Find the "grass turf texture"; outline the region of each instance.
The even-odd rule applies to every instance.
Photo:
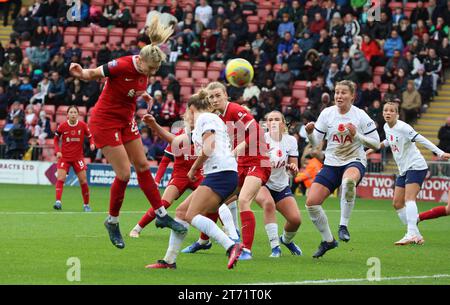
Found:
[[[65,187],[63,197],[63,211],[54,211],[52,207],[54,202],[54,188],[49,186],[2,185],[0,187],[0,238],[2,242],[0,249],[0,284],[213,284],[230,284],[296,282],[332,279],[365,279],[369,268],[366,261],[372,256],[381,260],[381,277],[400,277],[427,276],[449,273],[450,263],[447,256],[450,251],[448,236],[450,229],[450,218],[443,218],[421,223],[420,228],[426,241],[424,246],[394,246],[393,243],[404,235],[405,231],[389,201],[357,200],[350,224],[351,240],[348,244],[341,242],[337,249],[332,250],[319,260],[311,258],[320,241],[320,235],[313,226],[305,210],[303,197],[297,198],[301,211],[303,223],[295,240],[303,250],[303,257],[295,257],[282,245],[283,256],[279,259],[269,258],[270,250],[262,219],[262,210],[254,204],[257,226],[253,249],[254,259],[250,261],[240,261],[235,270],[227,270],[226,265],[227,260],[224,249],[215,242],[209,251],[200,251],[195,254],[180,254],[177,261],[178,270],[147,270],[144,266],[164,257],[169,237],[169,229],[156,229],[153,222],[146,228],[139,239],[131,239],[128,234],[149,206],[139,188],[127,188],[120,221],[121,230],[127,246],[122,250],[116,249],[110,242],[103,224],[108,209],[109,189],[104,187],[91,187],[91,204],[94,213],[82,213],[80,188],[76,187]],[[333,233],[336,239],[340,213],[338,200],[330,197],[324,205]],[[438,278],[382,280],[380,284],[450,284],[450,276]],[[65,276],[69,268],[66,264],[69,257],[78,257],[81,262],[81,282],[68,282]],[[198,238],[198,231],[191,227],[183,247],[187,246]],[[420,212],[437,205],[433,203],[418,203]],[[278,214],[280,235],[282,231],[282,217]],[[172,206],[169,211],[172,216],[176,207]],[[370,282],[359,281],[353,283],[362,284]]]

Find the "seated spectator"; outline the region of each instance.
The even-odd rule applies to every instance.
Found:
[[[160,123],[160,126],[162,121],[161,114],[163,104],[163,100],[162,91],[158,90],[157,89],[154,93],[154,101],[151,109],[150,112],[155,118],[159,125]]]
[[[97,101],[100,94],[100,90],[98,81],[93,80],[91,81],[81,81],[81,85],[82,101],[83,105],[87,107],[88,111],[91,107],[93,107]]]
[[[50,119],[47,115],[45,111],[46,110],[41,110],[39,114],[39,119],[37,124],[35,127],[34,137],[38,138],[38,141],[39,145],[44,145],[46,139],[50,139],[53,138],[53,133],[52,135],[51,128]]]
[[[92,23],[97,24],[99,23],[102,15],[102,7],[95,4],[96,3],[91,3],[89,10],[89,19],[90,19]]]
[[[165,100],[162,106],[161,112],[162,122],[164,126],[170,126],[176,121],[179,119],[179,109],[178,102],[174,99],[174,95],[172,92],[168,92]]]
[[[47,95],[48,89],[48,88],[50,84],[48,77],[44,77],[41,82],[38,83],[37,88],[37,93],[32,96],[30,100],[30,103],[33,104],[44,104],[45,100],[45,96]]]
[[[68,84],[67,89],[66,100],[65,104],[67,105],[71,105],[84,106],[84,104],[82,98],[82,84],[80,80],[78,79],[74,79],[73,81]]]
[[[66,75],[66,66],[63,58],[58,54],[56,54],[51,61],[50,60],[49,67],[50,71],[55,71],[59,73],[62,77],[65,77]]]
[[[442,41],[440,45],[437,50],[437,52],[442,61],[443,67],[445,69],[449,67],[450,65],[450,49],[449,38],[445,37]]]
[[[380,15],[381,20],[376,22],[375,27],[371,33],[371,37],[375,38],[376,39],[380,42],[386,41],[389,37],[392,31],[392,25],[389,19],[389,17],[385,11],[382,11]],[[369,25],[372,19],[373,21],[373,16],[369,16],[368,19],[368,23]]]
[[[310,108],[317,109],[318,109],[320,104],[321,104],[321,100],[323,93],[327,92],[325,93],[331,94],[331,92],[327,86],[326,88],[324,81],[324,77],[320,74],[317,78],[315,85],[312,87],[308,87],[307,91],[307,95],[309,99],[309,103],[307,104],[312,107]]]
[[[5,82],[9,82],[13,77],[18,75],[19,73],[19,64],[17,60],[16,59],[16,54],[12,53],[10,53],[7,60],[4,63],[1,70],[1,74],[3,75],[3,81]]]
[[[418,69],[419,69],[422,65],[420,61],[417,57],[417,56],[412,53],[411,51],[407,51],[405,55],[405,62],[407,66],[407,69],[404,71],[411,77],[416,77]]]
[[[6,119],[8,111],[8,98],[6,93],[5,92],[5,87],[0,85],[0,120]]]
[[[11,128],[8,131],[5,137],[6,149],[6,159],[22,159],[28,147],[29,134],[23,125],[20,121],[19,117],[14,117]]]
[[[330,19],[329,29],[330,35],[338,38],[339,40],[344,34],[345,30],[344,23],[339,12],[335,12],[333,15],[331,21]]]
[[[229,1],[229,5],[225,12],[226,19],[229,21],[234,19],[237,16],[242,16],[242,12],[240,2],[236,0],[231,0],[233,1]]]
[[[212,60],[219,61],[226,63],[229,59],[233,57],[234,48],[235,40],[229,35],[229,31],[228,28],[223,28],[220,36],[217,41],[216,48],[216,52],[212,55]]]
[[[413,31],[409,21],[409,19],[405,18],[400,21],[400,25],[398,27],[398,33],[399,35],[402,39],[404,45],[406,46],[413,36]]]
[[[414,37],[415,36],[420,40],[422,40],[424,34],[428,33],[428,29],[425,23],[425,20],[417,20],[417,23],[413,33]]]
[[[111,52],[111,60],[114,59],[116,59],[127,55],[127,52],[123,47],[122,43],[118,42],[115,45],[115,46],[111,44],[112,49]]]
[[[389,83],[388,86],[388,88],[383,98],[384,102],[397,100],[401,100],[401,94],[398,89],[394,83]]]
[[[288,57],[293,47],[294,39],[293,41],[292,36],[289,32],[285,32],[283,36],[285,38],[278,44],[277,53],[277,62],[278,64],[282,64]]]
[[[314,47],[315,41],[311,35],[311,34],[309,30],[305,30],[303,33],[302,39],[301,37],[298,41],[298,43],[299,45],[302,50],[308,50],[308,51]]]
[[[361,50],[363,53],[366,59],[369,63],[372,66],[376,66],[383,65],[383,61],[382,60],[383,54],[376,40],[373,40],[369,35],[365,34],[364,36],[363,34],[363,41],[361,45]]]
[[[22,7],[19,14],[16,18],[13,24],[13,29],[15,33],[19,36],[22,41],[28,41],[34,29],[33,25],[33,21],[29,15],[26,7]]]
[[[394,51],[393,55],[388,61],[385,67],[385,72],[382,76],[382,82],[385,83],[389,83],[398,73],[399,68],[405,70],[403,71],[408,71],[408,64],[405,59],[401,56],[401,51],[397,49],[397,50]]]
[[[244,90],[243,96],[243,100],[244,102],[248,102],[251,98],[256,97],[256,98],[258,101],[261,91],[253,82],[250,82]]]
[[[13,123],[13,120],[16,116],[19,120],[19,123],[23,124],[24,120],[25,114],[19,101],[14,101],[11,106],[10,108],[10,112],[8,114],[6,121],[6,123]]]
[[[156,77],[152,75],[151,77],[150,75],[149,81],[146,92],[151,96],[154,97],[155,92],[158,91],[162,92],[162,86],[160,81],[156,79]]]
[[[405,16],[401,7],[396,7],[392,15],[392,23],[394,27],[398,26],[400,24],[401,20],[404,20]]]
[[[33,66],[30,61],[28,57],[24,57],[23,61],[22,62],[19,66],[19,70],[18,75],[19,77],[23,77],[27,76],[29,77],[32,75],[33,71]]]
[[[433,94],[436,95],[437,93],[437,89],[438,81],[439,81],[442,68],[442,62],[440,58],[438,56],[435,49],[429,49],[428,51],[428,55],[423,61],[424,66],[426,74],[431,76],[432,82]]]
[[[300,21],[296,27],[295,38],[298,39],[302,37],[303,37],[303,33],[306,31],[309,31],[309,20],[307,15],[303,15]]]
[[[337,44],[333,44],[330,48],[328,56],[323,57],[323,72],[327,71],[332,63],[336,63],[337,64],[339,69],[342,64],[342,57],[340,53],[339,52],[339,47]],[[348,58],[350,63],[351,62],[351,58]]]
[[[213,10],[211,6],[209,6],[206,0],[200,0],[198,5],[195,9],[195,20],[203,25],[203,28],[206,28],[208,25],[213,16]]]
[[[72,58],[74,55],[78,57],[79,59],[82,58],[82,51],[78,43],[76,42],[74,42],[70,48],[66,49],[63,56],[64,58],[65,63],[70,63]]]
[[[296,78],[300,75],[301,67],[303,66],[304,62],[304,55],[298,44],[299,43],[294,43],[291,51],[286,59],[290,72],[291,71],[295,78]]]
[[[251,45],[247,40],[244,45],[244,49],[237,54],[238,57],[247,60],[253,67],[255,60],[255,56],[251,47]]]
[[[50,57],[53,57],[59,50],[63,43],[63,37],[61,33],[59,32],[58,28],[56,25],[52,26],[51,30],[47,37],[46,42],[47,48],[49,49],[49,53]]]
[[[430,38],[437,42],[441,42],[443,38],[448,37],[449,33],[449,27],[445,22],[443,17],[439,16],[437,19],[436,25],[432,25],[430,29]]]
[[[290,93],[290,88],[292,85],[293,80],[293,76],[291,72],[289,70],[288,65],[287,63],[283,63],[280,72],[275,73],[275,83],[276,87],[282,91],[284,96]]]
[[[38,117],[34,111],[34,108],[32,104],[28,104],[25,110],[25,121],[24,119],[25,124],[25,128],[29,130],[31,132],[36,124],[37,124],[38,118]]]
[[[209,62],[210,60],[211,54],[215,53],[216,49],[217,40],[216,36],[214,36],[211,29],[206,29],[200,39],[200,54],[199,60]]]
[[[33,94],[33,88],[31,83],[30,82],[30,78],[27,76],[26,75],[23,79],[23,81],[19,86],[18,88],[19,96],[18,98],[20,102],[24,104],[29,102]]]
[[[289,13],[283,13],[282,16],[281,22],[278,26],[277,33],[279,37],[284,37],[286,32],[289,32],[292,38],[293,36],[294,38],[295,32],[294,24],[290,19]]]
[[[447,116],[446,124],[442,126],[441,126],[438,132],[438,136],[439,142],[438,147],[445,152],[450,152],[450,115],[448,118]]]
[[[164,155],[164,151],[167,145],[167,142],[156,136],[155,136],[153,140],[153,142],[149,148],[147,155],[147,158],[151,160],[155,160],[159,159]]]
[[[326,27],[326,22],[322,17],[321,13],[315,13],[314,18],[314,19],[309,26],[309,29],[311,33],[312,38],[314,39],[318,39],[320,35],[320,31]]]
[[[409,80],[407,84],[407,88],[402,95],[402,102],[400,106],[400,119],[410,124],[414,122],[417,118],[420,112],[422,104],[421,97],[418,91],[415,89],[413,80]]]
[[[402,51],[404,47],[403,42],[401,38],[396,30],[392,30],[391,33],[390,38],[387,39],[384,44],[384,53],[386,57],[390,58],[394,55],[394,51],[397,50]]]
[[[261,88],[266,85],[267,78],[273,80],[275,76],[275,73],[271,64],[269,63],[268,63],[264,66],[264,70],[259,73],[255,75],[255,82],[259,88]]]
[[[322,63],[320,59],[319,55],[317,51],[313,49],[311,49],[307,51],[305,58],[305,63],[300,74],[300,79],[305,80],[311,81],[318,77],[319,74],[322,69]]]
[[[382,114],[382,109],[380,100],[374,100],[369,108],[367,113],[372,120],[376,123],[377,127],[378,130],[383,129],[384,121]]]
[[[111,52],[107,46],[107,45],[106,41],[102,41],[104,42],[101,42],[99,51],[97,53],[97,65],[100,66],[107,63],[111,60]]]
[[[50,55],[49,51],[46,47],[44,42],[41,42],[39,48],[34,48],[31,54],[30,59],[31,63],[37,68],[41,69],[42,70],[47,70],[48,66],[48,63],[50,59]]]
[[[414,24],[418,23],[418,20],[428,20],[429,18],[429,14],[427,9],[424,5],[424,1],[420,0],[418,2],[417,0],[417,5],[413,10],[410,16],[411,23]]]
[[[59,2],[54,0],[48,0],[47,2],[43,2],[40,7],[38,12],[37,15],[41,17],[40,21],[40,25],[43,26],[52,27],[53,25],[57,25],[57,18],[59,6]]]
[[[341,79],[344,80],[348,80],[353,82],[357,84],[360,84],[359,79],[357,75],[350,65],[346,65],[344,68],[344,70],[341,75]]]
[[[123,1],[119,2],[119,6],[116,24],[117,27],[128,28],[132,26],[133,21],[130,9]]]
[[[330,91],[334,90],[334,87],[336,82],[341,80],[342,78],[342,74],[339,70],[338,64],[333,62],[332,64],[331,62],[329,69],[325,71],[324,75],[325,85]]]
[[[249,29],[248,23],[246,21],[242,16],[237,16],[229,25],[229,27],[230,35],[239,46],[241,45],[248,39]]]
[[[329,54],[331,46],[331,39],[326,29],[321,29],[320,32],[318,39],[315,43],[314,48],[315,49],[318,51],[320,56],[326,56]]]
[[[103,14],[100,18],[100,26],[103,27],[107,27],[115,24],[119,14],[119,7],[117,3],[113,0],[108,0],[105,5],[103,10]]]
[[[392,81],[401,92],[402,92],[405,90],[406,90],[408,78],[405,71],[401,68],[399,68],[397,73],[394,77]]]
[[[366,111],[367,112],[370,105],[372,105],[374,100],[381,100],[381,93],[378,88],[376,88],[373,82],[368,82],[368,86],[367,87],[362,93],[361,99],[362,103],[358,105],[354,105]]]
[[[423,66],[421,66],[418,70],[417,76],[414,80],[415,87],[418,92],[420,93],[422,101],[422,103],[428,104],[432,96],[432,82],[431,77],[426,74]]]
[[[354,72],[356,76],[356,83],[360,84],[369,80],[372,78],[372,70],[368,62],[364,56],[363,55],[361,51],[357,50],[354,54],[354,55],[351,62],[351,67]],[[345,79],[345,75],[343,78]]]
[[[53,72],[52,71],[51,76],[50,84],[48,89],[48,93],[46,97],[46,103],[52,105],[57,105],[55,106],[63,105],[65,101],[64,101],[66,90],[66,88],[65,83],[63,78],[61,78],[58,72]]]
[[[149,135],[149,132],[147,128],[142,128],[141,131],[141,136],[142,142],[144,149],[144,151],[148,159],[150,159],[148,153],[152,145],[152,139]]]

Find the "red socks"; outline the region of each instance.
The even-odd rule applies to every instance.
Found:
[[[81,188],[83,200],[83,202],[85,205],[89,204],[89,191],[88,184],[86,183],[82,184],[81,183]]]
[[[439,206],[430,210],[420,213],[419,216],[420,221],[437,218],[442,216],[446,216],[447,214],[446,210],[446,206]]]
[[[150,203],[153,209],[156,210],[163,206],[162,202],[161,201],[161,196],[158,188],[150,172],[150,170],[147,170],[143,172],[137,172],[137,175],[138,183],[141,189]]]
[[[149,208],[147,212],[143,215],[141,219],[138,223],[138,224],[142,229],[155,219],[156,215],[153,208]],[[161,200],[161,201],[163,205],[166,209],[171,205],[168,201],[164,200]]]
[[[218,212],[214,213],[212,213],[205,216],[207,217],[213,221],[215,223],[216,223],[219,216]],[[201,231],[200,239],[205,240],[209,240],[209,236],[207,235],[202,232]]]
[[[251,250],[252,246],[254,240],[255,228],[256,223],[254,213],[251,211],[243,211],[241,212],[240,213],[241,221],[242,239],[244,246],[245,249]]]
[[[109,214],[114,217],[118,217],[123,201],[126,188],[127,187],[128,181],[123,181],[119,179],[116,177],[111,187],[110,192],[110,205]]]
[[[64,183],[64,181],[58,180],[57,180],[55,188],[56,190],[56,199],[57,201],[61,201],[63,189]]]

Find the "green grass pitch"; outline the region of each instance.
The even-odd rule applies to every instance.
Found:
[[[295,241],[301,246],[304,256],[295,258],[284,247],[282,258],[269,258],[270,250],[263,223],[261,209],[255,205],[254,209],[257,221],[253,260],[239,262],[236,269],[230,270],[226,268],[227,259],[223,248],[215,243],[209,251],[179,255],[176,270],[148,270],[143,267],[163,257],[168,244],[169,230],[156,229],[153,223],[146,228],[139,239],[132,239],[127,235],[149,205],[140,190],[135,188],[127,189],[120,222],[126,245],[124,250],[115,249],[110,242],[103,224],[108,209],[109,189],[104,187],[91,187],[91,202],[93,213],[82,213],[80,188],[76,187],[65,187],[63,197],[63,211],[53,211],[54,188],[48,186],[0,185],[0,238],[2,242],[0,249],[0,284],[223,284],[278,283],[394,284],[450,284],[450,262],[448,258],[450,251],[450,217],[424,222],[419,225],[426,242],[423,246],[411,246],[397,247],[392,244],[404,235],[405,229],[388,201],[362,200],[358,198],[350,224],[351,240],[348,244],[341,242],[338,248],[327,253],[323,258],[316,260],[311,257],[320,242],[320,236],[313,226],[305,210],[303,197],[297,198],[302,215],[302,225]],[[324,204],[333,233],[336,238],[340,212],[337,199],[330,198]],[[381,264],[381,282],[370,282],[366,280],[369,267],[368,258],[377,257]],[[66,262],[71,256],[80,259],[80,282],[68,282],[66,275],[70,267]],[[191,227],[183,247],[198,239],[198,232]],[[423,211],[437,205],[432,203],[418,203],[419,210]],[[280,233],[282,229],[282,217],[278,216]],[[170,212],[173,216],[175,207],[170,207]]]

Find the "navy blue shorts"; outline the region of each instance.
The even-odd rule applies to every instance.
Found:
[[[266,185],[265,187],[268,189],[271,194],[271,195],[275,202],[276,203],[280,202],[282,200],[287,197],[293,197],[292,191],[291,190],[289,186],[288,186],[284,189],[281,191],[275,191],[271,189]]]
[[[346,170],[351,167],[356,167],[360,172],[361,179],[357,183],[358,186],[365,173],[366,169],[362,163],[358,162],[352,162],[344,166],[332,166],[324,165],[315,178],[314,182],[318,183],[326,187],[330,190],[330,193],[333,193],[341,184],[343,175]]]
[[[224,200],[230,196],[234,192],[237,187],[238,183],[238,173],[234,171],[224,171],[222,172],[214,173],[206,175],[201,184],[209,187],[210,188]]]
[[[428,170],[429,169],[424,169],[426,170],[408,170],[405,175],[401,176],[398,176],[396,180],[396,186],[399,187],[405,188],[405,185],[408,184],[416,183],[422,186],[422,184],[426,177]]]

